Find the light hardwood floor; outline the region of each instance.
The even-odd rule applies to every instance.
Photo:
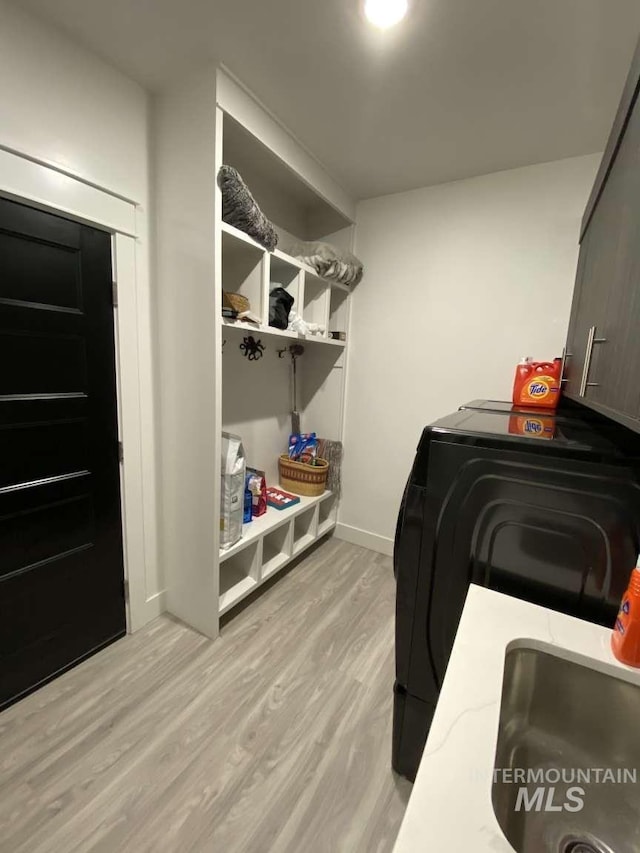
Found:
[[[390,559],[334,539],[324,543],[223,627],[221,638],[213,643],[168,617],[161,617],[136,634],[126,637],[0,715],[0,850],[15,853],[49,853],[154,851],[224,853],[325,853],[382,853],[392,848],[412,786],[392,773],[390,763],[393,666],[394,583]]]

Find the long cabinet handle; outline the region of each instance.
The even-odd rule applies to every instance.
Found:
[[[570,381],[564,377],[565,370],[566,364],[567,359],[572,357],[572,353],[568,352],[565,345],[562,351],[562,358],[560,374],[560,381],[561,385]]]
[[[584,364],[579,393],[580,398],[585,396],[587,387],[598,387],[598,383],[592,383],[588,382],[589,375],[594,343],[604,343],[608,340],[605,338],[596,338],[597,327],[593,326],[589,328]]]

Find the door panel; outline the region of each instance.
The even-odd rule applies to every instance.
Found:
[[[80,310],[81,283],[78,250],[36,242],[21,235],[0,233],[0,255],[4,260],[3,275],[7,278],[2,289],[4,299],[11,299],[36,306],[54,306]]]
[[[12,367],[2,379],[2,395],[19,394],[28,395],[85,391],[87,382],[86,352],[84,339],[75,335],[66,335],[52,331],[48,334],[2,329],[0,333],[0,362]],[[23,322],[24,309],[8,308],[0,299],[0,307],[7,323],[19,324]]]
[[[0,200],[0,452],[3,463],[0,467],[0,707],[11,702],[125,632],[125,619],[117,428],[113,312],[111,302],[111,235],[10,201]]]
[[[54,499],[49,503],[30,506],[14,501],[14,505],[7,514],[0,518],[0,552],[2,556],[0,575],[10,574],[25,566],[45,561],[53,554],[62,554],[90,546],[95,537],[95,518],[91,494],[78,494],[73,496]]]
[[[86,471],[90,464],[88,425],[87,417],[76,420],[66,419],[62,421],[50,420],[38,423],[15,424],[3,431],[3,448],[4,462],[0,470],[0,487],[68,474]]]

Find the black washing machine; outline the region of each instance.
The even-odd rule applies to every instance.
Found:
[[[475,583],[606,626],[612,625],[640,546],[640,437],[614,424],[588,422],[577,411],[567,410],[556,414],[513,407],[505,402],[476,400],[424,429],[402,502],[396,530],[394,568],[396,579],[396,677],[394,689],[393,768],[410,779],[415,778],[448,662],[469,584]]]

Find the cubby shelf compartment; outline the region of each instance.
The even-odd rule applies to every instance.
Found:
[[[261,541],[255,541],[248,547],[238,552],[232,554],[226,551],[228,558],[220,564],[219,609],[220,616],[248,595],[258,584],[262,545]]]
[[[292,554],[292,524],[290,520],[286,523],[281,525],[265,535],[263,539],[262,580],[264,580],[284,566],[290,561]]]
[[[235,236],[223,231],[222,238],[222,285],[223,291],[242,295],[248,299],[252,311],[261,316],[263,309],[263,281],[265,274],[266,257],[264,251],[256,245],[238,240]]]
[[[329,331],[333,331],[346,332],[348,321],[348,293],[340,289],[332,289],[330,297],[329,316]]]
[[[295,556],[300,553],[312,544],[318,537],[318,507],[314,506],[299,514],[294,520],[293,543],[293,555]]]
[[[292,283],[297,281],[303,268],[300,265],[295,259],[276,250],[270,257],[270,282],[272,286],[278,284],[289,290]],[[297,293],[292,293],[297,300]]]
[[[337,496],[332,494],[319,505],[318,526],[318,538],[322,537],[333,529],[336,524],[338,500]]]
[[[304,280],[304,291],[303,298],[302,315],[305,321],[309,323],[317,323],[325,329],[324,338],[328,330],[330,291],[329,283],[318,277],[307,273]]]

